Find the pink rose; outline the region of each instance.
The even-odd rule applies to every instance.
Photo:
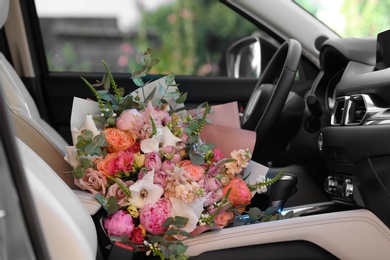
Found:
[[[119,186],[117,183],[115,183],[109,187],[106,196],[106,198],[108,198],[112,196],[116,198],[119,206],[123,207],[128,205],[128,198],[121,188]],[[133,181],[129,181],[123,182],[121,179],[117,178],[115,179],[123,185],[123,186],[128,187],[135,183]]]
[[[161,198],[156,203],[152,204],[148,204],[143,207],[140,214],[140,222],[145,228],[149,233],[157,235],[162,233],[166,231],[166,230],[162,225],[165,221],[171,214],[171,204],[169,200]]]
[[[117,173],[119,170],[117,166],[116,162],[118,155],[117,153],[108,153],[105,157],[97,162],[97,168],[100,172],[104,173],[105,176],[113,175]]]
[[[164,160],[166,161],[163,161],[161,168],[161,170],[166,171],[168,170],[171,171],[174,169],[175,163],[173,161],[169,160]]]
[[[134,133],[138,136],[142,127],[143,127],[144,123],[144,118],[142,114],[136,109],[130,109],[123,111],[117,119],[116,122],[116,127],[121,130],[126,130],[130,131]]]
[[[155,172],[154,173],[154,184],[156,184],[161,185],[164,189],[166,185],[167,185],[168,181],[168,176],[167,172],[163,171],[157,171]]]
[[[236,178],[231,179],[228,185],[224,186],[223,189],[223,193],[226,195],[229,190],[229,193],[228,200],[232,202],[233,203],[233,207],[236,207],[240,205],[249,204],[251,200],[252,196],[250,190],[245,182],[245,181],[238,177],[234,177]],[[246,208],[244,207],[243,207],[238,210],[241,212]]]
[[[214,222],[217,226],[222,227],[224,227],[233,220],[234,216],[234,212],[230,211],[225,211],[219,214],[214,218]]]
[[[99,193],[103,195],[106,193],[107,180],[105,176],[102,172],[92,169],[94,168],[89,168],[85,170],[85,173],[83,177],[79,179],[75,178],[74,183],[83,190],[87,190],[93,194],[97,194]]]
[[[147,105],[147,106],[144,111],[141,112],[144,117],[144,118],[148,118],[149,120],[145,120],[145,121],[149,121],[151,120],[149,118],[152,117],[155,124],[155,125],[160,126],[161,126],[165,118],[169,117],[169,113],[167,111],[154,107],[153,106],[151,102],[150,101]]]
[[[179,165],[187,172],[188,176],[188,181],[194,181],[196,182],[203,178],[205,176],[205,172],[204,168],[199,165],[196,165],[192,164],[190,160],[186,160],[179,162]]]
[[[156,171],[159,171],[161,168],[162,162],[160,157],[158,153],[156,152],[152,152],[147,154],[146,153],[145,160],[145,166],[149,171],[153,169]]]
[[[173,155],[172,160],[173,162],[177,163],[181,161],[182,160],[182,156],[181,156],[180,152],[177,152]]]
[[[108,235],[119,236],[124,236],[131,237],[132,232],[134,228],[132,217],[124,211],[123,210],[119,210],[105,219],[104,224],[104,226],[106,230]]]

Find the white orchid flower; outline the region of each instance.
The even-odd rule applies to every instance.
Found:
[[[164,191],[162,187],[153,183],[154,175],[154,170],[150,170],[141,180],[136,181],[133,185],[129,187],[131,194],[130,204],[133,205],[139,209],[143,209],[144,205],[153,204],[158,201],[161,197]]]
[[[141,147],[141,151],[144,153],[158,152],[161,139],[161,135],[155,135],[151,138],[141,140],[140,145]]]
[[[203,210],[204,199],[200,199],[196,200],[191,204],[188,204],[181,200],[170,196],[169,200],[170,200],[172,205],[171,212],[171,217],[181,216],[182,217],[188,218],[188,222],[182,230],[189,233],[193,231],[196,227],[199,219]]]
[[[166,125],[163,129],[163,142],[162,146],[163,148],[167,146],[176,146],[176,143],[181,141],[181,139],[175,136]]]
[[[78,129],[75,127],[74,127],[71,129],[73,145],[76,145],[77,143],[77,138],[81,133],[82,131],[86,129],[92,131],[94,137],[100,134],[100,132],[97,128],[91,114],[87,114],[86,117],[85,121],[83,125],[80,129]]]

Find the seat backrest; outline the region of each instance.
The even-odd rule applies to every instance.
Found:
[[[76,195],[36,153],[18,138],[17,142],[22,161],[37,213],[49,253],[51,259],[86,259],[96,259],[98,248],[98,241],[95,226],[89,213]]]
[[[16,134],[19,138],[39,155],[72,189],[79,189],[74,184],[73,179],[70,173],[72,169],[70,165],[64,160],[65,148],[68,144],[55,129],[42,119],[38,109],[32,97],[16,72],[4,55],[0,52],[0,81],[3,86],[3,92],[14,122],[16,130]],[[9,0],[0,0],[0,28],[3,27],[8,15],[9,4]]]

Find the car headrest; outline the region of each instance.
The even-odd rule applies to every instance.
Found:
[[[0,27],[1,29],[4,25],[7,19],[9,10],[9,0],[0,0]]]

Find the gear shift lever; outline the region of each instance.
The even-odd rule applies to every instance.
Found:
[[[298,181],[297,177],[293,175],[289,174],[283,174],[279,180],[274,184],[273,185],[271,189],[270,200],[271,207],[276,207],[277,211],[281,212],[283,209],[286,202],[288,198],[289,197],[297,191],[296,184],[297,186]]]

